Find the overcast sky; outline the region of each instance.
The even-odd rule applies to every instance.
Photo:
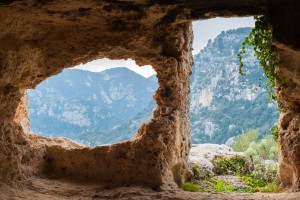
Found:
[[[193,53],[194,55],[200,52],[200,50],[206,46],[209,39],[213,39],[212,40],[224,30],[225,31],[231,29],[235,29],[243,27],[254,27],[254,21],[253,17],[248,17],[244,18],[217,18],[206,20],[193,22],[194,41],[193,44]],[[105,58],[105,59],[96,60],[85,64],[86,65],[81,65],[74,67],[77,69],[87,70],[91,71],[98,72],[111,68],[118,67],[126,67],[146,77],[152,76],[155,72],[151,66],[147,66],[139,67],[134,61],[130,59],[126,60],[110,60]]]

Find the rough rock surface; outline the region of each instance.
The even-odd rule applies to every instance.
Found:
[[[89,200],[93,199],[98,200],[108,200],[112,199],[129,200],[233,200],[231,199],[240,200],[299,200],[299,193],[279,193],[275,194],[269,193],[256,193],[252,194],[240,193],[216,193],[212,192],[210,193],[188,192],[180,190],[155,191],[148,187],[135,186],[127,187],[123,187],[108,189],[103,188],[101,185],[86,185],[70,183],[63,181],[40,179],[31,180],[31,184],[26,187],[21,189],[5,185],[0,185],[0,199],[7,200],[5,199],[22,200]]]
[[[300,5],[300,2],[290,1],[280,5],[277,3],[280,1],[271,1],[269,9],[269,15],[273,30],[273,40],[275,45],[276,45],[280,62],[278,72],[278,76],[284,82],[276,85],[278,86],[277,91],[278,97],[284,109],[279,121],[279,142],[280,146],[279,167],[278,176],[281,183],[284,188],[288,188],[292,191],[300,191],[300,130],[299,132],[300,124],[300,69],[299,65],[300,61],[300,42],[299,38],[300,30],[300,26],[293,20],[300,17],[300,13],[297,11]]]
[[[280,74],[287,81],[279,87],[279,98],[287,109],[281,121],[280,137],[281,155],[280,179],[286,188],[291,188],[295,191],[300,188],[300,166],[299,162],[300,142],[299,126],[300,100],[299,77],[300,73],[299,60],[300,34],[298,1],[260,0],[256,1],[214,0],[163,1],[145,0],[141,1],[79,0],[70,1],[64,0],[53,1],[47,0],[27,0],[21,1],[8,0],[0,2],[0,149],[0,181],[12,185],[30,185],[33,176],[43,176],[87,182],[98,182],[105,183],[107,187],[111,186],[135,184],[145,185],[155,188],[174,188],[182,175],[188,177],[189,171],[188,155],[190,150],[189,101],[189,90],[192,61],[191,49],[192,37],[191,20],[206,19],[219,16],[227,17],[252,15],[267,12],[273,25],[274,41],[278,48],[281,61]],[[34,87],[43,80],[60,72],[65,68],[104,57],[112,59],[121,59],[132,58],[140,65],[150,64],[157,71],[159,86],[154,96],[157,106],[151,121],[142,125],[135,137],[130,141],[114,145],[89,148],[61,139],[47,139],[31,134],[29,128],[25,90]]]
[[[189,155],[189,159],[192,163],[196,164],[200,167],[201,171],[206,171],[212,175],[213,175],[213,169],[214,167],[212,162],[211,161],[217,158],[222,157],[229,157],[227,158],[237,155],[241,155],[244,153],[240,152],[234,152],[232,148],[227,146],[223,144],[222,145],[214,144],[193,144]]]

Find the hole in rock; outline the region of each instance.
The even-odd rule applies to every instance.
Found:
[[[259,63],[254,54],[254,48],[246,45],[246,52],[243,57],[245,77],[239,74],[239,61],[238,54],[245,39],[250,33],[254,25],[254,17],[245,18],[219,18],[193,22],[194,42],[193,47],[194,65],[192,69],[190,118],[192,146],[190,157],[192,163],[194,175],[192,182],[182,184],[184,190],[211,191],[269,192],[276,191],[277,187],[275,183],[278,156],[276,143],[271,133],[275,132],[277,120],[279,116],[277,103],[269,103],[269,96],[264,87],[258,87],[265,84],[267,80]]]
[[[30,114],[30,120],[32,132],[47,137],[65,137],[86,145],[93,146],[105,144],[110,144],[125,141],[129,139],[135,134],[142,123],[150,119],[152,115],[152,111],[156,106],[153,98],[153,94],[157,87],[157,79],[154,71],[151,66],[138,67],[134,60],[118,60],[100,59],[68,69],[63,70],[60,74],[49,78],[40,84],[33,90],[28,90]]]

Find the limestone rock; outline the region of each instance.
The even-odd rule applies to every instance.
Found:
[[[225,157],[229,158],[233,156],[238,155],[242,156],[244,154],[241,152],[234,152],[232,148],[227,146],[223,144],[222,145],[216,144],[194,144],[191,149],[189,158],[192,163],[197,164],[200,168],[201,173],[202,171],[206,172],[207,171],[212,177],[214,174],[213,170],[214,166],[211,161],[217,158],[224,157]]]

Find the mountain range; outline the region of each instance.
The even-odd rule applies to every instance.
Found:
[[[153,94],[157,87],[157,82],[154,77],[146,78],[126,68],[119,67],[106,70],[98,73],[87,71],[71,69],[66,69],[61,73],[55,76],[49,78],[34,89],[28,91],[29,101],[31,127],[33,132],[50,137],[57,136],[68,137],[74,140],[79,134],[96,130],[103,133],[115,128],[128,121],[146,108],[152,98]]]
[[[32,131],[47,137],[57,136],[70,138],[78,142],[91,146],[114,143],[128,140],[134,135],[141,124],[151,118],[152,112],[156,105],[152,97],[157,87],[157,76],[146,78],[126,68],[121,67],[106,70],[98,73],[80,70],[66,69],[61,73],[48,79],[42,83],[34,90],[28,90],[30,106],[30,116]],[[278,118],[277,105],[268,102],[268,95],[264,88],[256,88],[259,84],[263,85],[266,81],[261,68],[254,55],[253,48],[247,46],[247,52],[243,58],[245,65],[244,70],[247,76],[241,76],[238,72],[239,63],[237,54],[245,38],[250,32],[252,28],[240,28],[240,29],[224,31],[213,40],[209,40],[206,47],[194,56],[193,73],[191,79],[191,129],[192,143],[224,143],[244,130],[257,127],[262,135],[267,134]]]
[[[279,113],[277,105],[269,102],[268,94],[264,88],[257,85],[264,85],[267,80],[263,75],[263,71],[254,55],[254,51],[252,47],[246,46],[246,53],[243,57],[245,76],[241,76],[238,71],[239,65],[239,61],[237,55],[245,38],[249,35],[251,28],[238,28],[240,29],[224,31],[213,40],[209,40],[207,46],[198,54],[194,58],[194,63],[191,88],[191,131],[192,143],[224,143],[230,138],[240,134],[242,130],[253,129],[258,129],[261,135],[270,133],[269,129],[277,122]]]

